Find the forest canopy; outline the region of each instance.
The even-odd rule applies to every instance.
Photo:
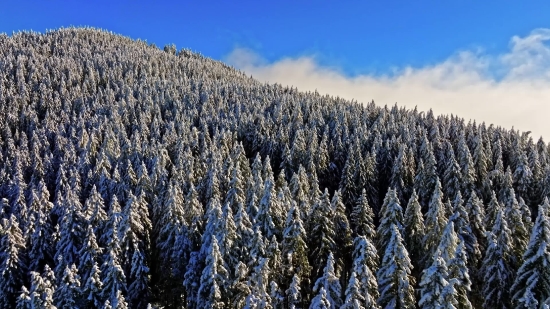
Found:
[[[22,32],[0,37],[0,309],[10,308],[412,308],[537,308],[550,305],[550,148],[541,138],[535,141],[528,134],[462,119],[457,116],[355,102],[281,86],[261,83],[224,64],[186,49],[178,50],[172,45],[160,49],[146,42],[91,28],[67,28],[42,33]]]

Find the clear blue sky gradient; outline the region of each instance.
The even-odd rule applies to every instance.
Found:
[[[144,39],[161,47],[170,43],[175,43],[178,49],[185,47],[222,61],[236,46],[251,49],[269,61],[304,55],[315,55],[321,64],[340,68],[349,75],[364,73],[386,74],[393,68],[410,65],[416,67],[437,63],[460,50],[482,48],[488,53],[500,53],[508,48],[509,39],[514,35],[524,36],[535,28],[550,27],[550,1],[422,1],[215,1],[76,1],[43,0],[39,1],[6,1],[0,7],[0,32],[10,33],[20,30],[33,30],[41,32],[65,26],[91,26],[105,29],[134,38]]]

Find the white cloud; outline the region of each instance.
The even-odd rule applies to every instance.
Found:
[[[506,53],[499,55],[488,55],[474,51],[461,51],[438,64],[419,68],[407,67],[397,70],[388,75],[362,75],[349,77],[336,68],[325,67],[320,65],[313,56],[282,59],[273,63],[268,63],[254,52],[244,49],[235,49],[226,59],[228,63],[262,81],[294,86],[303,91],[314,91],[364,102],[374,101],[380,105],[391,105],[395,103],[412,108],[417,105],[420,110],[433,109],[436,114],[454,114],[467,119],[474,119],[479,122],[484,121],[488,124],[492,123],[509,129],[513,127],[522,131],[532,131],[535,139],[542,135],[550,141],[550,47],[547,43],[550,39],[550,29],[536,29],[525,37],[514,36],[510,41],[510,48]]]

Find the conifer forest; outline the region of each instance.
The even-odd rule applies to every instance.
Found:
[[[27,32],[0,34],[0,308],[160,308],[219,309],[236,308],[279,309],[460,308],[550,308],[550,146],[542,139],[514,130],[426,111],[358,102],[258,81],[229,66],[186,49],[178,50],[172,44],[163,48],[94,28],[66,28],[43,33]]]

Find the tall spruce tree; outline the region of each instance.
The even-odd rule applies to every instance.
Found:
[[[388,243],[377,274],[380,296],[378,300],[378,305],[382,308],[415,308],[415,297],[414,288],[415,278],[411,275],[412,265],[408,253],[406,249],[398,227],[393,223],[390,228],[391,236]]]
[[[546,197],[543,203],[539,208],[537,218],[531,234],[530,241],[526,250],[523,256],[523,263],[519,269],[514,283],[511,288],[512,294],[512,301],[515,306],[519,307],[523,306],[529,308],[533,304],[537,303],[541,304],[550,297],[550,269],[548,266],[550,259],[550,249],[547,244],[550,244],[550,221],[549,217],[550,203]]]

